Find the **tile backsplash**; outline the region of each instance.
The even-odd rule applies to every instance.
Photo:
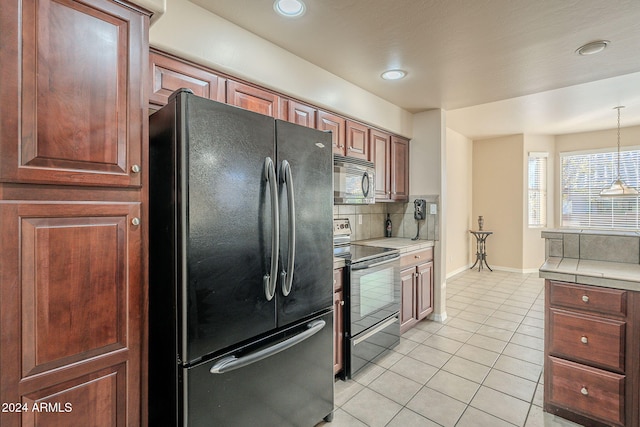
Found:
[[[410,196],[408,203],[377,203],[370,205],[334,205],[333,210],[334,218],[349,218],[352,230],[352,240],[361,240],[385,237],[385,222],[388,213],[392,222],[392,237],[412,238],[416,236],[419,227],[419,239],[424,240],[439,240],[438,226],[439,204],[439,197],[431,195]],[[426,220],[414,220],[414,199],[425,199],[427,203],[426,214]],[[436,214],[431,214],[432,209],[435,209]]]

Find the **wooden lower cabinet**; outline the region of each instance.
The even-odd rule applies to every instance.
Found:
[[[638,292],[629,291],[586,285],[546,280],[544,395],[544,410],[587,426],[640,426],[640,416],[638,406],[640,365],[638,358],[640,351]]]
[[[401,266],[404,267],[401,271],[401,297],[400,320],[400,332],[404,333],[433,312],[433,262],[432,249],[405,254],[401,257]]]
[[[344,268],[334,269],[334,375],[338,375],[343,371],[344,365],[344,297],[343,278]]]
[[[26,405],[26,413],[0,412],[1,426],[120,426],[140,424],[141,350],[143,319],[142,231],[140,225],[141,203],[115,203],[22,201],[18,202],[0,202],[0,220],[3,225],[3,237],[0,241],[0,251],[3,255],[0,295],[0,322],[2,326],[2,345],[0,349],[2,402],[20,402]],[[46,408],[43,414],[35,412],[41,403]]]

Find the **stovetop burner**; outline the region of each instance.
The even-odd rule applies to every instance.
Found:
[[[334,219],[334,256],[342,258],[349,263],[354,263],[368,260],[387,255],[391,255],[400,252],[396,249],[355,244],[350,243],[351,231],[350,224],[348,219]]]

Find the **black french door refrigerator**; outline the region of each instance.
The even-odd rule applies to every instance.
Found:
[[[314,130],[195,96],[185,89],[174,92],[167,105],[150,116],[149,403],[149,425],[189,426],[313,426],[324,418],[331,419],[333,407],[332,151],[330,134]]]

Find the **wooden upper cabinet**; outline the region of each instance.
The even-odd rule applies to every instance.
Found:
[[[343,117],[324,111],[318,110],[317,129],[332,132],[332,145],[334,154],[337,154],[345,156],[346,154],[345,133],[346,121]]]
[[[348,120],[346,122],[346,154],[347,156],[359,158],[365,160],[370,160],[369,149],[369,128],[362,124]]]
[[[391,136],[391,199],[394,201],[408,201],[409,195],[409,140],[395,136]]]
[[[283,103],[280,96],[272,92],[232,80],[227,80],[227,103],[235,106],[256,112],[265,115],[280,119],[286,119],[286,114],[281,105]]]
[[[107,0],[72,1],[29,1],[3,0],[0,22],[0,63],[8,65],[2,68],[0,119],[0,181],[7,182],[42,183],[111,186],[141,186],[142,141],[147,137],[146,81],[144,73],[148,60],[148,17],[135,10]]]
[[[391,135],[376,129],[370,129],[369,138],[369,143],[371,155],[371,160],[375,165],[375,193],[376,201],[391,201]]]
[[[226,79],[188,62],[157,51],[151,51],[149,57],[149,67],[151,88],[150,93],[150,104],[158,106],[163,106],[167,104],[169,96],[176,90],[182,88],[191,89],[195,95],[221,102],[226,102]]]
[[[288,105],[288,121],[294,123],[311,128],[316,128],[316,122],[317,110],[311,106],[297,102],[298,101],[289,100]]]

